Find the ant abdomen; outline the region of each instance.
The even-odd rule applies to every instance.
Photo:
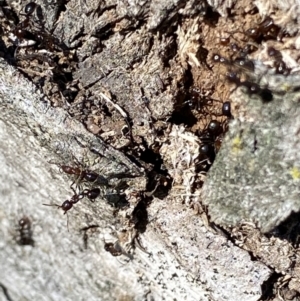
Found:
[[[227,101],[223,103],[222,108],[222,114],[227,117],[231,117],[232,116],[231,113],[231,103],[228,101]]]
[[[87,197],[91,200],[93,200],[97,198],[100,194],[100,189],[98,188],[94,188],[90,190],[86,189],[82,192],[83,195]]]
[[[24,10],[24,11],[27,16],[32,15],[32,14],[36,8],[37,6],[37,4],[33,2],[28,3],[25,7]]]
[[[84,173],[84,179],[89,182],[94,182],[98,179],[99,175],[97,173],[90,171],[86,171],[88,172]]]
[[[32,237],[33,236],[32,225],[31,221],[27,216],[23,216],[18,222],[18,227],[19,237],[17,241],[18,244],[23,246],[27,245],[34,246],[34,241]]]

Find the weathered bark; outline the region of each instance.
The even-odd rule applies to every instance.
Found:
[[[0,67],[1,205],[1,250],[0,263],[3,273],[0,283],[6,300],[257,300],[262,296],[262,286],[272,274],[271,267],[298,280],[298,255],[291,242],[268,240],[254,228],[235,228],[243,219],[257,222],[266,233],[299,208],[297,180],[298,110],[295,101],[298,77],[252,76],[251,81],[271,82],[269,89],[275,92],[273,101],[265,104],[257,97],[245,95],[239,89],[233,97],[233,106],[246,109],[235,112],[235,119],[214,166],[206,180],[203,195],[195,186],[199,177],[195,172],[201,142],[197,136],[197,130],[174,124],[174,116],[181,115],[191,77],[196,84],[202,72],[207,79],[215,77],[207,86],[220,87],[218,73],[207,71],[210,61],[203,58],[206,48],[211,55],[218,30],[214,30],[215,22],[226,24],[227,7],[242,15],[243,9],[250,12],[253,6],[244,8],[229,2],[208,3],[224,17],[207,19],[208,7],[204,1],[146,1],[137,3],[86,1],[73,1],[51,5],[41,2],[47,30],[60,40],[59,49],[54,51],[49,41],[43,46],[55,57],[34,57],[38,62],[29,62],[29,54],[20,50],[18,66],[22,73],[1,58]],[[94,202],[84,199],[74,205],[65,217],[56,207],[47,207],[42,204],[61,204],[74,194],[69,187],[72,179],[59,171],[59,164],[74,166],[78,159],[86,168],[102,175],[93,185],[102,188],[101,197]],[[294,11],[290,15],[291,20],[278,21],[287,8],[256,3],[261,11],[275,9],[278,23],[291,31]],[[32,241],[26,245],[20,236],[19,219],[28,216],[32,223]],[[249,175],[249,170],[238,168],[250,161],[255,181],[243,186]],[[278,259],[280,246],[287,246],[284,257],[292,258],[287,265]],[[203,202],[208,206],[208,214],[216,225],[212,225],[202,207]],[[6,60],[10,49],[3,47],[2,53]],[[251,154],[253,140],[257,140],[257,150]],[[9,46],[6,30],[2,42]],[[60,72],[65,72],[60,81],[54,81]],[[279,88],[271,80],[282,80]],[[257,188],[262,182],[264,188],[258,193]],[[4,22],[8,32],[12,25]],[[280,106],[280,97],[284,98],[284,106]],[[76,94],[70,101],[66,95]],[[91,187],[84,182],[80,188]],[[10,3],[18,12],[20,7]],[[262,250],[272,254],[270,259]],[[107,253],[104,247],[113,246]],[[276,116],[281,113],[280,124]],[[71,79],[61,84],[71,74]],[[277,189],[280,193],[270,196]],[[254,199],[263,201],[253,204]],[[268,250],[262,242],[267,242]],[[42,92],[32,82],[38,85]]]

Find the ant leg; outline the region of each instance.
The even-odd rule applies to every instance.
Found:
[[[67,216],[67,228],[68,232],[70,232],[69,229],[69,220],[67,212],[65,212]]]
[[[147,254],[151,256],[152,254],[153,253],[149,253],[141,244],[139,236],[136,236],[134,239],[135,246],[136,246],[142,251]]]
[[[65,201],[61,206],[56,204],[44,204],[42,205],[49,206],[56,206],[58,208],[62,208],[64,210],[64,214],[66,214],[67,216],[67,223],[68,233],[69,231],[69,225],[68,216],[67,211],[71,209],[73,205],[70,201]]]
[[[41,205],[50,206],[56,206],[57,208],[61,208],[61,206],[57,204],[43,204]]]

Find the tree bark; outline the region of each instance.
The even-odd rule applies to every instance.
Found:
[[[219,78],[226,75],[220,66],[212,65],[211,55],[220,50],[228,54],[229,50],[215,49],[219,30],[232,30],[244,23],[243,19],[254,22],[259,18],[252,4],[246,7],[233,2],[211,3],[200,1],[147,1],[136,3],[117,1],[73,1],[50,4],[46,1],[37,2],[43,13],[43,21],[35,14],[29,16],[29,26],[22,22],[28,17],[20,15],[19,22],[13,22],[8,10],[16,13],[24,9],[25,4],[19,7],[13,2],[2,7],[4,16],[0,67],[1,203],[1,221],[0,262],[3,273],[0,283],[3,300],[256,300],[275,299],[278,289],[272,268],[290,278],[289,292],[298,292],[299,270],[297,243],[292,237],[297,231],[298,223],[288,224],[293,235],[281,237],[272,231],[290,216],[292,211],[299,211],[298,190],[298,123],[298,76],[294,74],[288,76],[276,75],[259,63],[261,54],[252,54],[256,69],[247,79],[272,92],[272,101],[265,103],[261,94],[244,94],[243,86],[231,96],[234,117],[220,152],[208,176],[198,171],[201,141],[198,134],[205,128],[201,109],[186,111],[186,104],[191,88],[198,84],[203,89],[222,96],[233,91]],[[295,34],[292,22],[299,22],[293,13],[282,19],[288,8],[274,2],[268,5],[257,2],[259,13],[275,9],[274,20],[287,32]],[[19,47],[11,54],[12,43],[7,36],[22,23],[22,30],[29,30],[37,40],[35,46],[27,49]],[[101,188],[101,196],[93,202],[85,196],[63,215],[62,203],[92,187]],[[78,181],[78,177],[62,172],[64,165],[84,171],[92,171],[100,175],[94,182]],[[291,42],[297,49],[297,37],[285,40],[283,48],[292,50]],[[232,22],[228,8],[238,16]],[[287,55],[292,58],[296,54],[291,50]],[[240,224],[245,221],[257,224]]]

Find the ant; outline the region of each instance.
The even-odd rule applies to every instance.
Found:
[[[267,51],[268,55],[272,58],[274,58],[274,64],[275,70],[277,74],[287,75],[290,73],[290,69],[288,68],[283,60],[283,58],[281,52],[272,47],[268,47]]]
[[[38,6],[40,9],[40,6],[33,2],[29,2],[25,7],[24,10],[25,14],[21,13],[19,14],[25,16],[25,20],[24,20],[17,25],[13,31],[13,34],[17,37],[19,41],[25,39],[30,40],[32,41],[30,45],[26,45],[26,46],[30,46],[35,44],[38,40],[34,34],[25,29],[29,27],[30,23],[30,18],[33,14],[34,11],[38,9]],[[41,11],[38,15],[40,16],[42,15]],[[22,47],[23,45],[22,43],[21,45],[17,45]],[[40,18],[39,16],[39,22],[41,19]]]
[[[234,54],[235,53],[239,53],[239,55],[243,58],[245,58],[250,54],[257,50],[259,48],[256,45],[252,44],[245,44],[247,45],[243,47],[245,48],[241,48],[236,44],[231,42],[230,47]]]
[[[44,204],[42,205],[49,206],[55,206],[62,209],[64,212],[65,215],[73,206],[75,204],[85,197],[87,197],[90,201],[94,202],[94,201],[100,194],[100,189],[98,188],[94,188],[92,189],[85,189],[81,192],[78,194],[75,193],[71,198],[72,199],[64,201],[62,205],[52,204]]]
[[[242,86],[246,88],[247,89],[247,93],[251,95],[254,94],[256,94],[261,97],[262,101],[267,103],[273,100],[273,96],[271,90],[270,90],[267,88],[262,88],[257,84],[247,80],[243,81],[240,80],[240,79],[235,72],[228,72],[226,75],[228,81],[235,83],[237,87]]]
[[[231,82],[236,84],[237,87],[242,86],[243,86],[247,89],[247,93],[250,94],[256,94],[260,96],[264,102],[268,102],[274,99],[271,91],[270,90],[266,88],[262,88],[257,84],[247,80],[242,81],[239,77],[237,73],[238,72],[234,72],[230,71],[226,75],[227,80]],[[254,65],[252,61],[240,58],[233,61],[231,61],[223,57],[218,54],[213,54],[213,61],[215,62],[222,63],[226,65],[232,66],[232,65],[240,67],[244,66],[243,67],[243,69],[249,71],[254,71]]]
[[[75,204],[85,197],[86,197],[92,202],[94,202],[96,198],[100,195],[100,189],[98,188],[94,188],[92,189],[86,189],[81,192],[78,194],[76,193],[72,196],[70,200],[67,200],[62,203],[62,205],[54,204],[44,204],[42,205],[49,206],[56,206],[57,208],[61,208],[64,212],[64,214],[68,214],[67,213],[73,206]],[[68,226],[68,218],[67,220],[67,228]]]
[[[279,26],[277,26],[272,18],[268,16],[260,23],[255,27],[250,28],[243,32],[244,31],[238,31],[230,32],[231,36],[235,33],[241,33],[248,37],[250,39],[259,44],[261,41],[271,39],[276,39],[276,40],[281,42],[282,40],[283,34]],[[223,38],[220,40],[220,44],[225,46],[229,44],[229,42],[228,38]],[[254,47],[257,48],[257,46]]]
[[[26,13],[21,13],[19,14],[25,16],[25,20],[18,25],[19,26],[24,28],[29,26],[31,19],[30,21],[30,17],[32,17],[34,12],[36,12],[36,14],[35,15],[38,22],[39,27],[40,25],[40,29],[44,29],[44,19],[42,10],[41,6],[33,2],[29,2],[24,8],[24,12]]]
[[[122,248],[121,247],[118,242],[114,243],[109,243],[105,242],[104,247],[105,251],[110,252],[112,256],[119,256],[123,254],[124,252]]]
[[[190,108],[190,109],[195,110],[202,111],[203,114],[208,112],[204,110],[206,106],[211,106],[214,99],[213,99],[207,95],[203,94],[201,90],[199,88],[195,87],[194,87],[190,89],[189,97],[190,99],[186,101],[186,102]]]
[[[215,102],[221,102],[220,100],[212,98],[209,96],[204,96],[201,92],[199,88],[193,87],[191,90],[190,94],[190,98],[187,102],[190,108],[196,110],[200,111],[203,115],[212,115],[219,116],[221,115],[215,112],[211,112],[213,111],[206,108],[212,106],[214,101]],[[228,101],[223,103],[222,108],[222,112],[221,116],[225,116],[232,119],[230,103]]]
[[[84,180],[88,182],[96,183],[100,185],[103,185],[108,186],[108,180],[101,176],[97,173],[89,170],[85,170],[77,166],[78,167],[73,167],[71,166],[54,163],[55,164],[59,166],[59,167],[64,173],[77,176],[77,179],[73,181],[73,182],[70,187],[72,187],[75,182],[77,187],[79,183]]]
[[[239,57],[235,59],[234,59],[232,63],[236,66],[243,70],[250,71],[250,72],[254,72],[255,67],[253,62],[250,60],[246,59],[243,57]]]
[[[268,16],[260,23],[255,26],[244,31],[239,31],[239,30],[231,32],[225,32],[230,35],[226,37],[221,37],[219,40],[219,44],[223,46],[230,46],[232,52],[237,54],[240,56],[238,61],[233,63],[238,65],[241,61],[243,66],[237,66],[243,68],[244,66],[244,61],[250,53],[254,52],[258,49],[258,45],[264,40],[275,39],[280,42],[282,41],[283,33],[279,26],[277,26],[272,18]],[[248,39],[248,41],[243,41],[247,43],[243,48],[239,47],[236,43],[230,43],[231,36],[235,41],[234,34],[236,33],[240,33],[244,35]],[[220,63],[227,63],[226,61],[222,61],[222,57]],[[249,69],[250,66],[246,66],[246,69]],[[254,42],[250,42],[251,39]],[[242,57],[242,61],[240,59]]]
[[[199,149],[200,157],[200,161],[198,165],[198,170],[200,171],[207,172],[211,166],[221,146],[223,140],[224,134],[227,130],[227,124],[222,123],[216,120],[211,120],[207,127],[200,134],[200,139],[202,143]],[[226,102],[222,109],[226,110],[225,111],[226,115],[231,116],[230,107],[230,102]]]
[[[239,47],[236,43],[231,43],[230,44],[230,39],[231,33],[230,36],[226,37],[221,37],[219,40],[219,44],[221,44],[223,46],[229,46],[229,43],[230,45],[230,47],[233,53],[239,53],[239,54],[242,58],[246,58],[249,54],[257,50],[258,48],[256,45],[252,44],[246,44],[246,46],[244,46],[244,48]]]
[[[16,26],[12,32],[11,39],[16,43],[18,47],[26,47],[36,45],[40,48],[44,46],[51,51],[54,49],[54,46],[59,46],[60,50],[62,49],[59,44],[59,41],[48,32],[45,28],[45,23],[41,6],[33,2],[29,2],[24,8],[24,13],[19,14],[25,16],[25,19]],[[34,20],[32,20],[34,12],[35,12],[35,16]],[[30,28],[30,30],[27,29]]]
[[[27,245],[34,246],[34,241],[32,237],[33,236],[33,232],[31,228],[31,223],[30,219],[26,216],[23,216],[18,222],[18,227],[17,229],[19,233],[19,238],[17,241],[18,244],[23,246]]]
[[[243,57],[239,57],[233,60],[230,60],[223,57],[218,54],[213,54],[212,58],[214,62],[223,64],[229,66],[234,66],[246,71],[253,72],[254,72],[255,66],[254,68],[254,63],[250,60],[247,59]]]
[[[74,175],[78,176],[80,182],[83,179],[89,182],[95,182],[97,179],[99,175],[96,173],[91,171],[85,170],[80,169],[82,168],[77,167],[73,167],[65,165],[59,165],[59,166],[65,173],[70,175]]]
[[[32,15],[33,13],[39,5],[35,4],[37,3],[31,2],[27,4],[24,9],[25,15],[28,16]]]
[[[260,23],[259,23],[257,27],[251,28],[245,31],[245,35],[246,35],[250,38],[259,43],[263,40],[270,39],[277,39],[277,41],[282,41],[282,34],[280,29],[281,28],[276,25],[271,17],[265,17],[267,18]]]

